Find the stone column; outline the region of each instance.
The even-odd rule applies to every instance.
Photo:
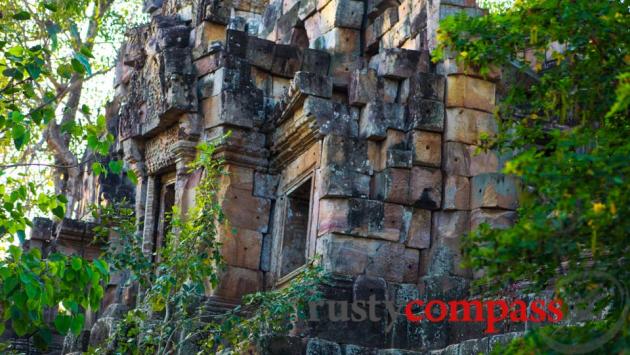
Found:
[[[173,149],[173,153],[176,155],[176,170],[175,193],[175,205],[184,208],[182,204],[184,195],[186,192],[187,183],[191,172],[190,169],[190,164],[195,158],[196,151],[195,147],[197,143],[195,142],[184,140],[179,140]]]
[[[154,176],[147,176],[146,193],[146,202],[143,235],[143,242],[142,249],[145,256],[150,257],[153,251],[153,239],[155,231],[155,217],[158,206],[158,202],[156,198],[158,196],[157,185],[157,178]]]

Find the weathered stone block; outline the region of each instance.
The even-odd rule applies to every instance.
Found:
[[[404,107],[398,104],[377,102],[369,102],[361,111],[361,115],[359,123],[359,136],[365,138],[372,140],[381,140],[386,138],[387,129],[390,128],[404,131],[406,127],[406,123]]]
[[[381,77],[378,81],[378,97],[386,103],[392,103],[396,102],[398,95],[398,91],[399,83],[397,80],[389,79]]]
[[[433,210],[437,209],[441,206],[442,184],[442,173],[439,169],[435,169],[415,166],[411,170],[410,183],[410,187],[409,191],[410,195],[410,202],[416,207]]]
[[[488,73],[482,74],[476,69],[470,66],[463,63],[458,63],[456,59],[452,58],[447,58],[438,64],[436,70],[438,74],[445,75],[452,75],[459,74],[477,77],[485,80],[494,82],[500,80],[502,75],[501,69],[495,66],[490,66]]]
[[[485,223],[489,224],[493,228],[501,229],[511,227],[517,219],[517,215],[515,211],[508,211],[492,209],[487,209],[481,208],[479,209],[475,209],[471,211],[471,230],[477,228],[480,224]]]
[[[466,270],[461,267],[462,257],[460,247],[460,242],[463,235],[469,231],[470,216],[468,211],[441,211],[433,213],[433,225],[432,229],[433,241],[428,260],[428,268],[427,273],[434,276],[441,275],[454,275],[466,277],[472,276],[470,270]]]
[[[250,64],[258,67],[267,71],[271,71],[274,56],[275,44],[274,42],[252,36],[248,36],[247,50],[246,55],[247,60]]]
[[[261,290],[263,286],[263,273],[259,271],[231,266],[227,265],[225,269],[220,272],[219,282],[217,286],[211,291],[211,295],[221,297],[232,300],[239,300],[243,295]]]
[[[408,102],[407,107],[409,118],[410,128],[414,129],[418,129],[438,132],[442,132],[444,128],[444,105],[441,101],[420,99],[416,101],[410,100]]]
[[[309,339],[307,344],[306,351],[306,355],[330,354],[331,355],[342,355],[341,348],[339,344],[321,339],[317,338],[312,338],[314,339]]]
[[[444,95],[446,79],[444,76],[430,73],[424,73],[420,72],[403,81],[403,86],[408,86],[409,94],[409,100],[414,101],[425,99],[436,100],[440,101],[444,100]]]
[[[256,89],[237,93],[230,91],[223,91],[218,95],[202,100],[202,112],[204,116],[204,124],[205,128],[210,128],[223,124],[227,124],[250,128],[254,126],[254,122],[259,119],[259,113],[262,102],[262,92]]]
[[[411,23],[408,17],[401,17],[402,21],[397,22],[389,32],[392,35],[391,40],[391,44],[395,47],[400,48],[403,50],[409,50],[401,48],[403,44],[407,39],[411,37]]]
[[[378,201],[352,198],[354,199],[324,199],[320,200],[319,214],[319,224],[318,235],[323,235],[332,232],[364,237],[368,237],[394,241],[399,241],[402,222],[403,207],[399,205],[385,203]]]
[[[490,137],[494,136],[498,130],[495,118],[490,114],[485,112],[463,108],[448,108],[446,111],[446,123],[445,140],[471,144],[478,144],[480,140],[481,135],[486,135]]]
[[[253,196],[270,199],[275,199],[276,195],[277,188],[279,180],[279,175],[275,175],[267,174],[259,172],[254,173],[253,190]]]
[[[304,21],[308,18],[313,16],[316,15],[317,7],[317,0],[301,0],[299,5],[298,16],[298,17],[300,21]],[[311,37],[309,36],[309,38],[313,38]]]
[[[321,170],[321,197],[366,197],[369,195],[370,187],[370,176],[366,175],[343,166],[327,166]]]
[[[372,296],[379,301],[383,301],[387,299],[388,288],[386,282],[383,278],[361,275],[356,278],[353,284],[353,301],[368,301]]]
[[[225,214],[230,221],[230,225],[238,229],[240,228],[247,229],[263,233],[267,233],[270,208],[270,200],[253,196],[251,188],[249,190],[234,188],[227,188],[223,195],[224,199],[220,202]]]
[[[226,44],[225,42],[226,53],[236,56],[240,58],[246,58],[247,52],[248,36],[246,32],[233,30],[228,29],[226,33]]]
[[[381,51],[378,55],[379,56],[378,63],[378,75],[399,79],[405,79],[417,72],[421,54],[419,51],[414,51],[395,48],[389,48]]]
[[[425,131],[413,130],[411,134],[413,157],[413,165],[422,165],[435,167],[439,167],[441,164],[441,151],[442,135],[439,133]]]
[[[208,55],[201,57],[193,62],[193,66],[198,77],[203,76],[216,70],[223,65],[223,52],[215,52]]]
[[[270,354],[301,354],[305,353],[306,349],[305,339],[295,336],[285,336],[269,335],[262,338],[257,347],[257,353]]]
[[[198,58],[207,53],[212,46],[213,42],[215,43],[219,42],[221,43],[225,42],[226,36],[226,26],[212,22],[206,21],[202,21],[195,29],[195,36],[194,47],[192,51],[194,58]]]
[[[520,188],[520,184],[518,180],[515,176],[496,173],[487,173],[471,177],[471,208],[474,209],[482,207],[491,208],[500,208],[514,210],[518,207],[518,196]]]
[[[251,72],[251,81],[255,87],[262,91],[264,96],[264,100],[268,102],[271,100],[272,94],[273,83],[272,76],[269,72],[254,66],[250,66]]]
[[[495,103],[495,83],[465,75],[453,75],[447,77],[447,92],[446,103],[447,107],[462,107],[490,112],[494,111]]]
[[[348,28],[360,30],[363,17],[363,4],[361,1],[347,0],[332,0],[320,11],[321,15],[321,25],[323,29],[323,33],[336,27]]]
[[[398,7],[394,6],[388,8],[369,25],[366,30],[366,46],[371,49],[378,49],[378,43],[379,39],[397,23],[399,19]]]
[[[344,104],[312,96],[309,96],[305,101],[304,105],[305,109],[305,113],[316,115],[319,130],[322,135],[326,135],[332,133],[349,137],[358,137],[358,111]],[[316,108],[312,105],[320,105]],[[307,109],[308,102],[308,111]]]
[[[297,71],[292,81],[292,87],[295,90],[307,95],[312,95],[326,98],[330,98],[332,96],[333,88],[333,83],[332,78],[328,76],[324,76],[307,72]]]
[[[376,97],[377,89],[377,78],[376,71],[371,69],[366,70],[355,70],[352,75],[348,91],[348,99],[350,105],[361,106],[365,105]]]
[[[410,169],[388,168],[381,172],[375,173],[372,182],[372,188],[373,198],[384,201],[402,204],[408,204],[410,196]]]
[[[313,43],[314,49],[323,50],[331,54],[333,58],[337,57],[339,55],[343,55],[360,56],[360,31],[354,29],[342,28],[336,27],[317,38]]]
[[[451,175],[447,175],[445,180],[443,209],[448,210],[470,210],[470,185],[469,178],[463,176]]]
[[[271,91],[272,97],[276,100],[280,100],[284,98],[288,94],[291,83],[290,79],[284,77],[276,76],[272,76],[272,93]]]
[[[260,259],[262,243],[262,233],[251,230],[240,228],[235,228],[234,232],[230,227],[222,229],[219,240],[221,243],[221,252],[226,264],[254,270],[258,270],[260,263]]]
[[[334,86],[336,87],[345,89],[349,84],[351,76],[354,71],[363,67],[363,59],[357,55],[353,54],[339,54],[331,56],[331,75],[333,79]]]
[[[422,249],[429,248],[431,243],[431,210],[419,209],[413,208],[409,229],[407,236],[406,245],[411,248]]]
[[[444,171],[449,174],[464,176],[473,176],[485,173],[497,172],[499,169],[499,159],[496,153],[492,151],[485,152],[477,152],[477,146],[464,144],[457,142],[445,142],[444,146],[445,158]]]
[[[406,133],[398,130],[388,129],[386,134],[386,138],[380,146],[379,158],[371,161],[373,168],[377,171],[381,171],[388,167],[411,168],[411,151],[408,142]]]
[[[233,68],[221,67],[215,71],[202,77],[198,80],[199,92],[199,97],[202,98],[219,95],[224,90],[229,90],[234,91],[247,89],[249,84],[250,84],[251,72],[248,68]]]
[[[367,174],[369,171],[369,167],[367,147],[367,142],[359,139],[337,135],[333,133],[328,135],[323,139],[322,148],[321,166],[324,167],[330,166],[341,167],[351,170]]]
[[[317,253],[323,255],[323,266],[327,271],[350,275],[364,274],[369,276],[380,277],[392,282],[415,282],[411,279],[417,279],[417,274],[413,275],[409,270],[417,270],[419,255],[418,250],[408,249],[401,244],[384,241],[347,237],[329,233],[318,238],[317,245]]]
[[[309,72],[325,76],[329,76],[330,60],[330,56],[327,52],[318,50],[310,49],[303,49],[303,60],[301,70],[307,72]]]
[[[304,26],[308,36],[310,40],[309,47],[314,49],[315,40],[323,34],[322,29],[321,20],[321,16],[319,12],[316,12],[304,20]]]
[[[278,44],[275,48],[271,70],[272,74],[290,78],[294,76],[295,72],[299,71],[302,65],[302,51],[298,48],[293,46]]]
[[[391,149],[386,151],[385,152],[385,156],[383,159],[384,167],[401,168],[410,168],[412,165],[412,151],[408,150]]]
[[[278,19],[275,29],[277,36],[275,40],[276,42],[281,44],[288,45],[293,44],[294,36],[303,27],[302,22],[298,19],[299,9],[299,2],[291,0],[292,4],[290,9],[286,9],[283,13]],[[285,5],[287,4],[287,0],[285,0]]]
[[[226,173],[220,177],[220,185],[224,188],[232,188],[246,190],[251,190],[254,182],[254,170],[250,168],[237,165],[233,164],[226,164],[224,168]]]

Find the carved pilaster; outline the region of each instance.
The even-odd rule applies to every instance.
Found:
[[[195,159],[196,151],[195,146],[196,148],[197,143],[191,141],[179,140],[172,149],[175,156],[176,171],[175,194],[175,204],[181,207],[182,199],[184,194],[187,181],[190,174],[190,163]]]
[[[150,256],[153,250],[153,239],[155,227],[155,217],[158,204],[156,184],[156,176],[150,176],[147,178],[146,191],[146,202],[143,235],[143,252],[146,256]]]

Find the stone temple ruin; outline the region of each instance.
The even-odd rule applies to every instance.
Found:
[[[492,114],[502,81],[499,70],[484,77],[449,60],[432,64],[429,51],[434,48],[438,21],[455,12],[483,15],[471,0],[273,0],[170,0],[146,2],[145,8],[151,15],[150,24],[130,30],[116,69],[116,95],[108,110],[108,124],[117,138],[116,152],[140,178],[132,196],[144,239],[144,251],[151,254],[161,247],[165,232],[164,214],[177,204],[185,210],[194,200],[194,188],[200,177],[187,169],[198,143],[232,133],[217,151],[230,175],[223,178],[220,194],[223,208],[236,233],[224,231],[221,238],[227,267],[208,299],[223,307],[235,305],[243,294],[280,287],[298,274],[309,258],[320,254],[324,268],[335,276],[325,295],[336,300],[367,299],[370,295],[404,304],[408,299],[464,299],[472,272],[460,267],[460,236],[484,221],[496,227],[508,226],[515,217],[518,185],[513,178],[499,174],[501,162],[497,154],[475,152],[481,135],[497,130]],[[401,318],[388,333],[381,323],[323,322],[308,326],[301,333],[272,341],[261,353],[290,354],[412,354],[421,353],[466,354],[483,351],[523,330],[506,323],[498,336],[485,336],[482,325],[437,323],[412,324]],[[85,337],[84,344],[106,338],[117,307],[133,305],[133,290],[117,290],[115,277],[104,306],[109,306]]]

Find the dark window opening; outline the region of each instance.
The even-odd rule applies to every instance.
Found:
[[[282,277],[297,269],[306,263],[306,249],[308,237],[311,196],[312,179],[310,178],[288,194],[286,202],[284,227],[283,232],[280,276]]]
[[[159,197],[159,207],[157,212],[158,214],[156,219],[157,225],[156,231],[154,237],[154,244],[153,242],[154,253],[153,262],[160,262],[160,251],[164,246],[166,242],[166,237],[170,229],[172,214],[172,210],[175,203],[175,186],[173,182],[169,184],[164,184],[158,189]]]

